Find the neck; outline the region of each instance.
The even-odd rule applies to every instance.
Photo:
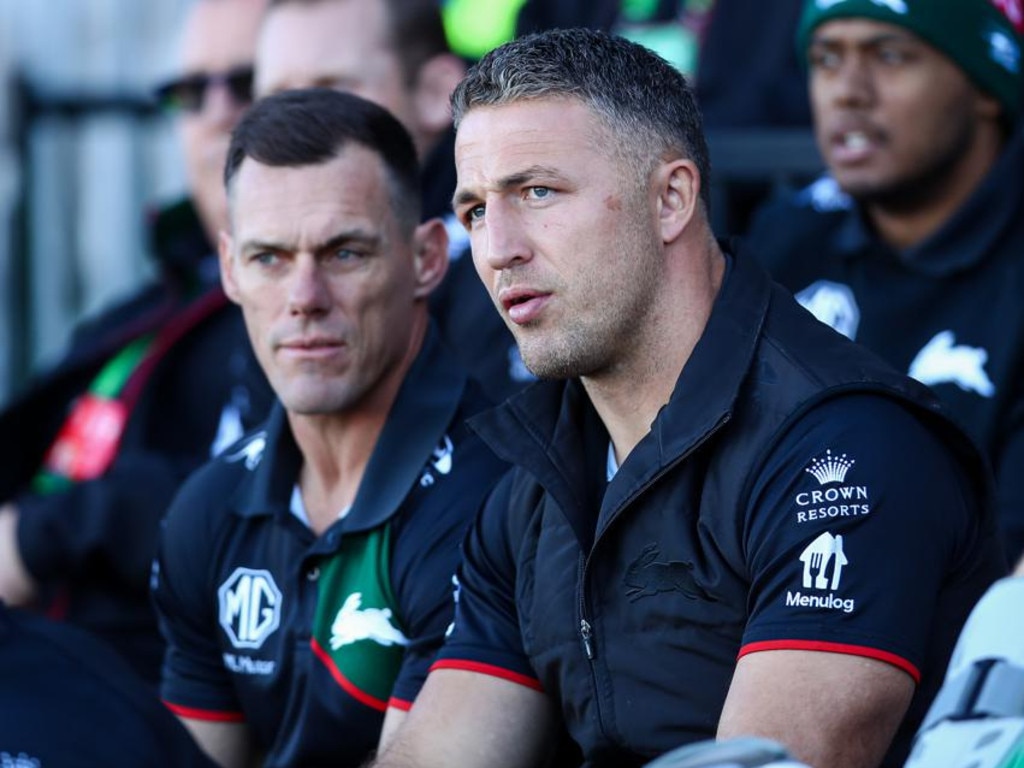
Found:
[[[425,309],[416,316],[406,351],[398,364],[352,407],[331,414],[308,414],[288,413],[289,424],[304,461],[299,478],[299,487],[313,531],[319,535],[337,519],[340,512],[354,502],[361,481],[402,383],[422,347],[428,323]]]
[[[702,334],[723,279],[725,264],[724,256],[711,235],[705,232],[690,237],[688,242],[666,254],[666,278],[643,327],[636,329],[634,354],[613,369],[595,377],[583,377],[582,383],[610,435],[617,459],[620,464],[649,431],[658,413],[669,400],[680,374]]]

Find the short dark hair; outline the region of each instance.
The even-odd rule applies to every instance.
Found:
[[[660,159],[676,155],[693,160],[701,178],[701,198],[706,210],[710,210],[710,160],[701,117],[693,90],[682,73],[649,49],[618,36],[591,29],[556,29],[521,37],[487,53],[470,70],[452,94],[451,103],[456,129],[467,111],[476,106],[495,106],[519,101],[561,97],[576,99],[590,108],[609,129],[621,155],[629,162],[640,163],[644,172],[649,172]]]
[[[377,153],[384,161],[396,217],[410,230],[419,222],[421,211],[420,174],[416,151],[412,139],[402,124],[383,107],[355,95],[319,87],[286,91],[258,100],[246,113],[233,131],[224,172],[225,186],[229,187],[246,156],[271,167],[299,167],[323,163],[335,157],[348,143],[356,143]]]
[[[406,82],[410,86],[415,83],[424,64],[433,57],[450,52],[438,0],[380,0],[385,8],[390,47],[399,58]],[[298,3],[309,4],[324,2],[356,2],[361,0],[271,0],[269,8]]]

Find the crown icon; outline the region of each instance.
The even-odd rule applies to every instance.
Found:
[[[855,464],[855,459],[848,459],[845,453],[840,456],[832,456],[830,448],[826,453],[825,457],[814,459],[805,471],[813,475],[821,486],[833,482],[844,482],[848,470]]]

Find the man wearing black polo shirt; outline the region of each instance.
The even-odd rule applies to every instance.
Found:
[[[1024,135],[1021,127],[1022,56],[1020,31],[1024,23],[1020,0],[908,0],[894,4],[851,0],[828,3],[807,1],[799,31],[799,46],[806,56],[817,143],[830,174],[803,191],[772,202],[756,216],[748,240],[768,269],[817,317],[931,387],[988,454],[995,471],[1007,556],[1014,561],[1024,552],[1024,367]]]
[[[241,306],[253,349],[281,402],[266,423],[189,479],[170,510],[154,577],[154,597],[169,645],[161,694],[209,754],[224,766],[242,765],[259,753],[267,766],[360,765],[410,707],[451,619],[451,583],[465,526],[504,467],[463,422],[488,402],[438,341],[426,300],[447,269],[446,229],[437,218],[421,224],[416,151],[404,128],[384,109],[357,97],[321,88],[287,92],[259,101],[234,132],[226,169],[231,231],[220,242],[222,278],[227,295]]]
[[[454,92],[457,215],[469,231],[477,270],[532,370],[546,380],[470,422],[484,440],[516,466],[493,492],[465,541],[454,627],[413,709],[378,765],[524,768],[542,765],[561,720],[591,766],[637,766],[684,743],[752,734],[776,739],[809,766],[851,768],[902,765],[911,736],[942,676],[960,624],[999,570],[987,467],[968,440],[943,417],[932,393],[809,316],[746,255],[715,243],[707,216],[708,153],[694,96],[680,73],[644,47],[594,31],[566,30],[521,38],[486,55]]]

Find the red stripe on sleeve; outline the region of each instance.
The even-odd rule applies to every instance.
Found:
[[[229,712],[205,710],[198,709],[177,705],[167,701],[163,701],[164,705],[177,716],[190,719],[212,722],[244,722],[245,718],[241,712]]]
[[[412,702],[401,699],[395,697],[391,697],[388,702],[388,706],[394,708],[404,711],[409,711],[412,706]]]
[[[915,683],[920,683],[921,676],[920,672],[916,666],[898,655],[870,647],[848,644],[817,641],[795,640],[777,640],[749,643],[741,648],[737,658],[741,658],[748,654],[762,651],[781,650],[804,650],[846,654],[876,659],[890,664],[906,672],[914,679]]]
[[[431,671],[438,669],[451,669],[474,672],[500,678],[542,692],[543,688],[539,681],[534,678],[496,666],[478,662],[450,659],[444,659],[436,662],[430,667]]]

